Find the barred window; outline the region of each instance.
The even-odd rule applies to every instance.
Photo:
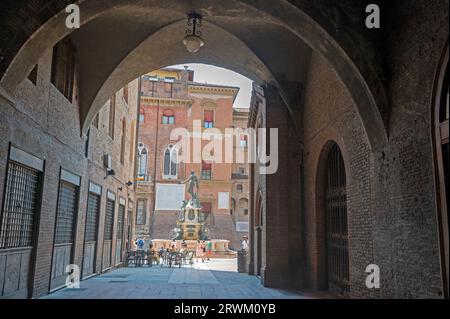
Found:
[[[104,240],[112,240],[113,234],[113,229],[114,211],[115,201],[112,200],[108,198],[106,202],[105,226],[104,231]]]
[[[92,242],[97,240],[97,229],[98,219],[100,204],[100,196],[96,194],[89,193],[88,198],[88,203],[86,219],[85,242]]]
[[[34,227],[37,211],[37,202],[40,185],[41,175],[38,171],[14,162],[9,162],[6,184],[4,204],[3,211],[0,217],[0,249],[8,248],[27,247],[32,246]]]
[[[78,187],[69,183],[61,181],[60,186],[58,199],[57,218],[55,236],[55,244],[60,244],[73,243],[74,239],[74,231],[76,214],[77,210],[78,192]]]

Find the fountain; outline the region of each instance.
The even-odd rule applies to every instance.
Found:
[[[212,242],[212,252],[211,257],[222,258],[232,258],[236,257],[236,252],[229,250],[229,240],[212,239],[208,238],[209,230],[205,225],[206,219],[201,207],[198,197],[198,189],[199,187],[198,178],[192,170],[190,177],[182,183],[188,183],[188,188],[187,192],[192,196],[189,200],[184,200],[182,204],[176,226],[172,230],[170,234],[170,239],[166,240],[162,240],[154,239],[153,243],[156,249],[163,248],[169,248],[173,239],[176,243],[176,248],[179,249],[183,240],[186,242],[188,250],[189,249],[195,250],[198,240],[207,240]],[[195,187],[197,192],[193,192]]]

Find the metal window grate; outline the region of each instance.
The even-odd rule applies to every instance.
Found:
[[[125,206],[123,205],[119,205],[118,213],[117,230],[117,239],[121,239],[123,238],[124,230],[125,212]]]
[[[57,219],[55,238],[55,244],[73,243],[74,239],[74,231],[76,214],[77,210],[78,188],[77,186],[61,181],[58,200]]]
[[[86,221],[85,242],[92,242],[97,240],[97,227],[98,219],[100,204],[100,196],[89,192],[88,197],[88,205],[87,210]]]
[[[115,201],[108,199],[107,198],[106,205],[105,223],[104,234],[104,240],[112,240],[113,234],[113,227],[114,211]]]
[[[345,167],[341,153],[336,143],[330,151],[327,164],[327,179],[326,202],[326,224],[328,277],[329,286],[330,290],[343,294],[348,293],[350,289],[349,280],[348,240],[347,213],[347,205]]]
[[[40,182],[40,172],[13,162],[9,162],[3,211],[0,222],[0,248],[8,248],[27,247],[32,246],[35,219],[37,208],[37,201]]]

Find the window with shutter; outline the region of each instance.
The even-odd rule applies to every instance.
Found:
[[[211,180],[212,178],[212,164],[204,161],[202,161],[201,179],[204,180]]]
[[[205,110],[204,113],[204,128],[213,128],[214,126],[214,111],[210,110]]]

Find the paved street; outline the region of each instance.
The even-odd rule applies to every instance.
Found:
[[[81,289],[63,289],[45,297],[47,299],[110,299],[152,299],[156,298],[169,299],[284,299],[310,298],[306,295],[293,291],[264,288],[257,277],[236,273],[236,259],[216,259],[203,263],[195,263],[194,267],[186,266],[179,268],[172,268],[156,266],[149,268],[145,267],[139,268],[122,268],[81,282]]]

